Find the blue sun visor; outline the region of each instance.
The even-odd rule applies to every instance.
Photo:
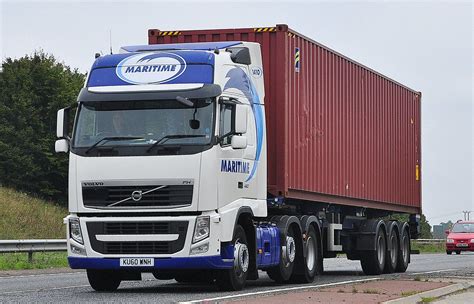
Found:
[[[99,57],[95,62],[92,67],[87,85],[88,87],[105,86],[132,85],[163,84],[173,84],[194,83],[209,84],[213,83],[214,59],[214,54],[203,51],[171,51],[169,52],[146,52],[122,54],[110,55]]]

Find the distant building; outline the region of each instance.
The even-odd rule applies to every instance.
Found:
[[[450,221],[446,222],[448,223],[441,223],[438,225],[434,225],[433,228],[433,238],[438,239],[442,239],[446,238],[446,236],[445,231],[451,229],[451,228],[453,225],[454,224]]]

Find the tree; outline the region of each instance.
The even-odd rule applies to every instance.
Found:
[[[7,58],[3,63],[3,70],[0,74],[0,184],[43,197],[48,199],[65,202],[67,197],[67,156],[55,154],[54,149],[57,110],[72,104],[84,82],[84,75],[59,62],[52,56],[40,51],[17,59]]]
[[[419,225],[420,223],[420,233],[419,238],[424,239],[432,239],[433,237],[431,230],[431,226],[427,220],[424,214],[421,214],[420,220]],[[393,214],[393,215],[389,217],[389,218],[398,220],[402,222],[408,222],[409,220],[409,215],[405,214]]]

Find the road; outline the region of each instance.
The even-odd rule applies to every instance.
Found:
[[[170,303],[215,298],[231,295],[261,292],[276,289],[298,287],[303,285],[279,285],[271,281],[262,271],[260,280],[254,281],[249,281],[246,289],[240,292],[221,292],[214,286],[182,284],[172,281],[163,281],[155,280],[151,274],[145,274],[142,281],[134,282],[123,282],[116,293],[104,293],[94,292],[89,286],[84,271],[69,272],[71,273],[29,275],[21,276],[0,277],[0,302],[82,302],[139,302]],[[474,277],[474,253],[464,253],[460,255],[432,254],[412,255],[412,261],[406,274],[413,277],[418,275],[435,277],[440,276],[469,276]],[[349,261],[344,258],[325,259],[325,274],[317,278],[311,285],[320,285],[371,278],[362,274],[359,262],[355,261]],[[386,277],[401,276],[398,274],[386,275]]]

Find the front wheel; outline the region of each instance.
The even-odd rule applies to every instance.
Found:
[[[235,291],[242,290],[245,285],[248,273],[249,261],[250,258],[247,240],[244,230],[240,224],[235,226],[233,241],[234,249],[234,266],[230,269],[221,271],[218,276],[216,282],[219,288],[219,289],[227,291]]]
[[[109,270],[103,270],[87,269],[87,275],[89,283],[94,290],[99,291],[116,291],[119,286],[121,282],[121,277],[117,272]]]

